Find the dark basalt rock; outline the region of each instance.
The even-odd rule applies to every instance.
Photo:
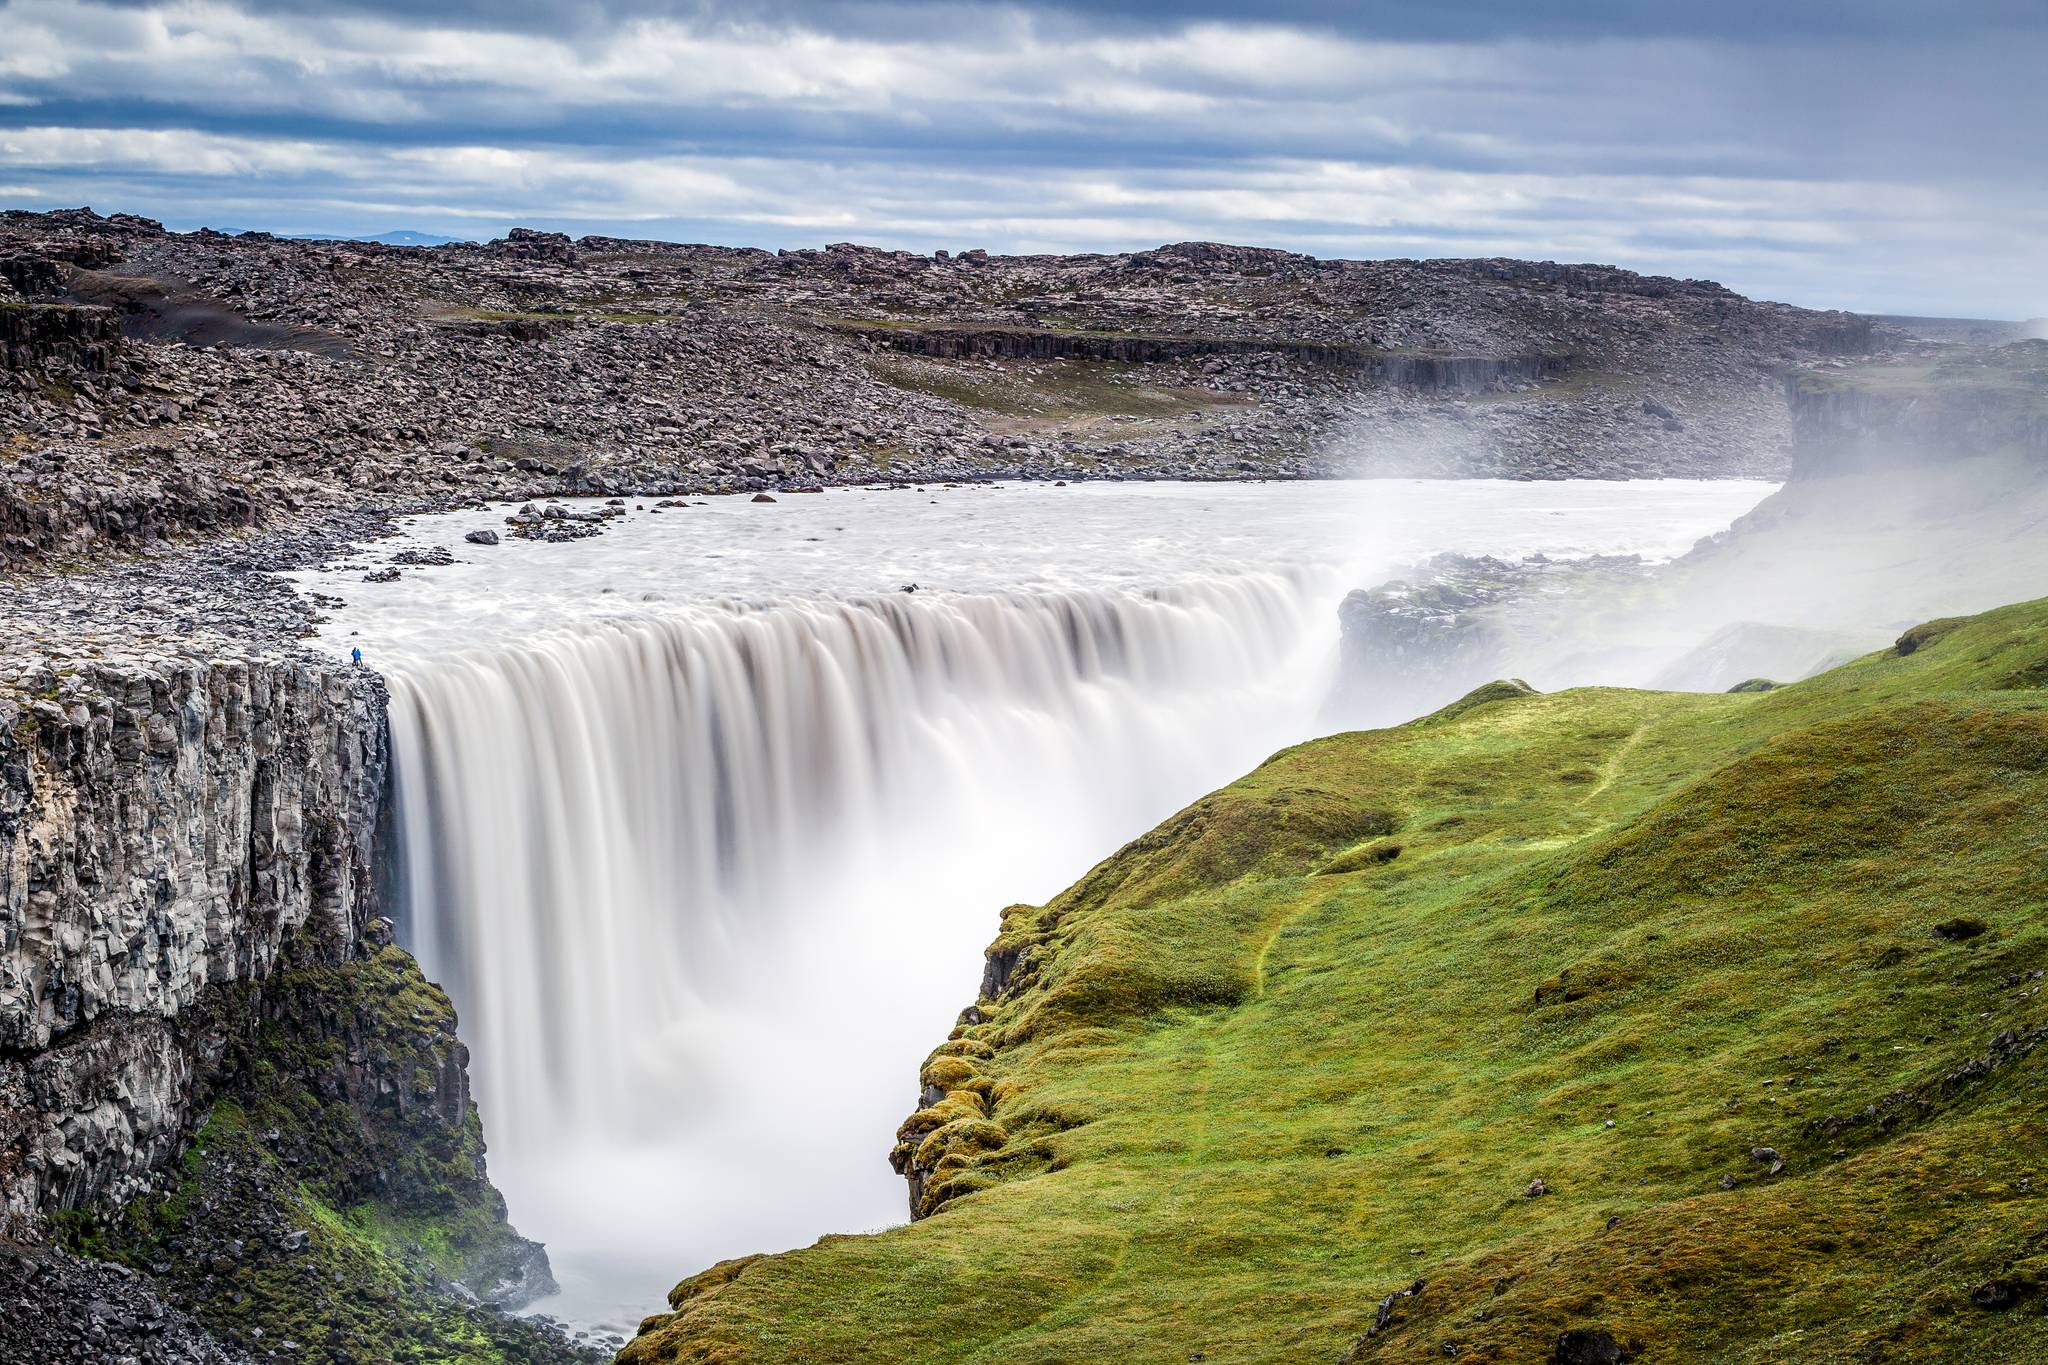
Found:
[[[160,1294],[188,1311],[221,1340],[260,1355],[280,1341],[298,1341],[291,1359],[335,1365],[403,1357],[409,1342],[490,1341],[494,1359],[557,1365],[601,1359],[546,1325],[502,1315],[556,1290],[543,1249],[516,1234],[485,1171],[480,1123],[467,1086],[467,1051],[455,1036],[453,1010],[378,920],[371,922],[357,954],[334,960],[332,947],[295,941],[289,967],[266,980],[215,989],[186,1027],[198,1038],[193,1088],[210,1103],[203,1126],[158,1189],[94,1225],[68,1224],[80,1244],[148,1273]],[[232,1267],[236,1293],[220,1293],[222,1274]]]
[[[1578,1328],[1561,1333],[1552,1357],[1553,1365],[1618,1365],[1630,1359],[1630,1355],[1607,1330],[1594,1328]]]
[[[72,371],[101,375],[112,370],[121,354],[121,336],[117,316],[108,309],[49,303],[0,304],[0,370],[52,373]]]
[[[105,1365],[109,1362],[132,1361],[139,1365],[250,1365],[248,1357],[223,1345],[186,1313],[165,1303],[145,1277],[128,1268],[76,1256],[57,1248],[26,1248],[0,1243],[0,1348],[0,1360],[37,1365]]]
[[[2001,1279],[1992,1279],[1979,1284],[1971,1290],[1970,1301],[1974,1307],[1989,1312],[2002,1312],[2010,1310],[2018,1305],[2024,1295],[2032,1286],[2019,1282]]]

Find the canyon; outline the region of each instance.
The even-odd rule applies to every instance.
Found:
[[[2039,622],[2023,608],[1944,628],[1907,650],[1904,627],[2029,595],[2048,462],[2044,344],[1925,344],[1869,319],[1769,305],[1714,285],[1544,262],[1343,262],[1210,244],[1090,257],[768,252],[518,232],[487,246],[395,247],[167,232],[145,219],[91,211],[0,216],[0,1345],[29,1359],[78,1352],[90,1319],[141,1359],[577,1361],[777,1357],[764,1319],[849,1357],[1015,1359],[1116,1351],[1138,1321],[1181,1358],[1453,1346],[1497,1359],[1571,1329],[1697,1343],[1694,1318],[1605,1317],[1536,1268],[1538,1245],[1617,1277],[1726,1174],[1726,1215],[1783,1237],[1837,1142],[1885,1181],[1882,1112],[1930,1114],[1989,1077],[2015,1105],[2038,1022],[2028,1011],[2037,949],[2020,811],[2036,797]],[[1512,997],[1537,1051],[1492,1059],[1573,1132],[1636,1108],[1576,1093],[1640,1051],[1601,1052],[1598,1014],[1652,1029],[1633,982],[1680,970],[1647,944],[1681,927],[1603,928],[1600,896],[1650,897],[1672,877],[1654,851],[1768,806],[1825,763],[1882,766],[1902,733],[1979,776],[1935,792],[1918,824],[1854,792],[1875,815],[1821,851],[1855,860],[1888,838],[1994,848],[1938,894],[1977,899],[1991,936],[1972,949],[1899,927],[1921,912],[1891,885],[1841,906],[1841,960],[1856,933],[1897,937],[1905,1001],[1853,990],[1868,1037],[1835,1042],[1805,1015],[1782,1022],[1802,1078],[1853,1052],[1838,1110],[1792,1128],[1715,1115],[1703,1080],[1628,1171],[1656,1188],[1579,1208],[1577,1191],[1620,1172],[1545,1137],[1483,1192],[1431,1153],[1448,1142],[1373,1113],[1342,1134],[1313,1105],[1352,1095],[1363,1073],[1268,1076],[1250,1055],[1345,1047],[1457,1050],[1440,1010],[1493,1018]],[[905,965],[931,999],[892,1026],[895,1048],[949,1037],[847,1161],[908,1179],[911,1226],[687,1279],[636,1336],[612,1304],[571,1329],[515,1310],[556,1287],[487,1173],[484,1144],[556,1114],[607,1135],[719,1080],[691,1049],[716,1050],[719,986],[773,997],[752,920],[839,876],[887,888],[913,859],[989,861],[975,894],[1005,910],[979,997],[952,1022],[993,922],[937,934],[928,956],[891,946],[885,904],[809,944],[806,982]],[[1350,482],[1455,474],[1460,525],[1484,522],[1471,501],[1524,509],[1484,532],[1397,535],[1432,499],[1386,492],[1375,553],[1347,561],[1337,533],[1290,548]],[[1567,478],[1725,482],[1722,501],[1659,532],[1581,534]],[[1354,1249],[1334,1224],[1310,1248],[1268,1224],[1260,1162],[1343,1208],[1342,1187],[1372,1184],[1406,1211]],[[1774,625],[1798,638],[1762,649],[1704,601],[1761,601],[1757,580],[1808,584],[1827,572],[1826,544],[1882,545],[1846,575],[1868,590]],[[731,1051],[829,1095],[810,1029],[844,1029],[855,1002],[725,1022],[762,1050]],[[1216,491],[1169,583],[1144,521],[1098,509]],[[1802,686],[1696,695],[1553,692],[1682,666]],[[1383,926],[1442,1004],[1385,1015],[1383,978],[1344,975]],[[1287,1340],[1204,1326],[1259,1317],[1260,1266],[1315,1262]],[[1462,1229],[1502,1217],[1532,1238],[1443,1256],[1403,1202],[1450,1199]],[[957,779],[1019,752],[1056,756],[1072,770],[975,810]],[[2008,1346],[2020,1318],[1946,1318],[1931,1284],[1886,1329]],[[2032,1283],[2002,1231],[1968,1256],[1942,1236],[1916,1241],[1987,1283]],[[1004,862],[974,844],[1012,841],[1034,806],[1073,801],[1071,837]],[[1353,724],[1430,720],[1268,754],[1346,719],[1322,714],[1342,630]],[[1915,1138],[1942,1162],[1992,1137],[2022,1151],[2001,1109]],[[1756,856],[1787,870],[1768,895],[1834,894],[1797,870],[1804,834],[1778,830]],[[1763,1061],[1671,1031],[1733,1093]],[[928,846],[820,813],[874,811],[945,835]],[[1423,920],[1434,914],[1485,942],[1436,958]],[[1549,1219],[1637,1219],[1629,1249]],[[1549,934],[1522,967],[1508,910],[1529,910]],[[1829,1233],[1866,1260],[1898,1251],[1869,1225]],[[1211,1084],[1292,1144],[1265,1153]],[[1102,550],[1062,565],[1033,547],[1094,534]],[[1794,1182],[1753,1173],[1743,1152],[1787,1152]],[[1291,979],[1349,984],[1291,1014]],[[1611,645],[1677,623],[1618,673]],[[719,568],[774,541],[772,578]],[[1762,929],[1775,954],[1757,968],[1789,981],[1803,960]],[[535,792],[571,794],[557,824],[532,827]],[[935,1298],[890,1299],[886,1286],[936,1276]],[[1504,795],[1466,791],[1460,764],[1492,772]],[[1230,738],[1176,769],[1187,734]],[[580,1051],[571,1016],[618,1041]]]

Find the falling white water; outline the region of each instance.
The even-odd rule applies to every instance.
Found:
[[[1286,577],[1252,576],[1186,585],[1163,594],[874,599],[681,612],[447,656],[425,674],[394,673],[392,714],[414,942],[468,1007],[465,1023],[491,1075],[505,1057],[533,1061],[494,1103],[509,1129],[654,1137],[708,1109],[691,1091],[719,1071],[720,1019],[796,986],[787,962],[831,942],[828,964],[868,939],[929,930],[922,913],[859,926],[815,911],[870,883],[892,896],[929,878],[916,864],[969,849],[976,860],[1002,860],[1001,842],[1044,843],[1045,829],[1126,833],[1151,814],[1152,794],[1202,780],[1219,730],[1226,749],[1251,756],[1300,732],[1317,694],[1318,672],[1303,658],[1311,594]],[[788,1081],[808,1088],[811,1063],[792,1056]],[[965,967],[949,991],[965,1004]]]
[[[1044,898],[1172,809],[1313,732],[1335,654],[1334,607],[1342,592],[1434,551],[1675,554],[1761,497],[1765,485],[1377,484],[825,494],[766,507],[733,500],[624,519],[597,541],[470,550],[460,537],[503,513],[422,518],[405,543],[454,546],[467,562],[366,586],[358,571],[309,577],[307,585],[346,600],[324,637],[341,650],[359,642],[389,677],[408,942],[460,1008],[496,1176],[523,1231],[548,1241],[566,1295],[543,1309],[621,1327],[659,1306],[668,1284],[715,1259],[900,1220],[905,1195],[883,1158],[914,1093],[915,1065],[971,997],[1001,904]]]

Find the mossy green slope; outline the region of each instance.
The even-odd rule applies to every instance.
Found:
[[[906,1123],[896,1155],[929,1215],[902,1229],[724,1265],[684,1283],[622,1361],[1390,1361],[2048,1360],[2048,1123],[2043,1123],[2048,967],[2048,601],[1949,624],[1814,680],[1770,691],[1706,696],[1591,689],[1544,696],[1502,684],[1420,723],[1300,745],[1134,842],[1047,906],[1009,911],[981,1001],[925,1067],[926,1107]]]

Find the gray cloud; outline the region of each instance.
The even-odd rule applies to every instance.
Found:
[[[1834,6],[1559,6],[1388,6],[1280,5],[1250,25],[1213,6],[909,3],[882,5],[449,4],[424,19],[398,3],[248,5],[5,0],[0,12],[0,185],[10,202],[94,201],[172,219],[298,229],[496,231],[516,221],[790,245],[847,237],[922,248],[1110,249],[1194,236],[1258,241],[1332,254],[1511,254],[1599,260],[1723,279],[1743,290],[1821,304],[2028,314],[2048,311],[2048,285],[2035,261],[2048,234],[2048,96],[2036,74],[2048,47],[2038,4],[1959,4],[1930,24],[1930,6],[1879,1],[1828,30],[1805,19]]]

